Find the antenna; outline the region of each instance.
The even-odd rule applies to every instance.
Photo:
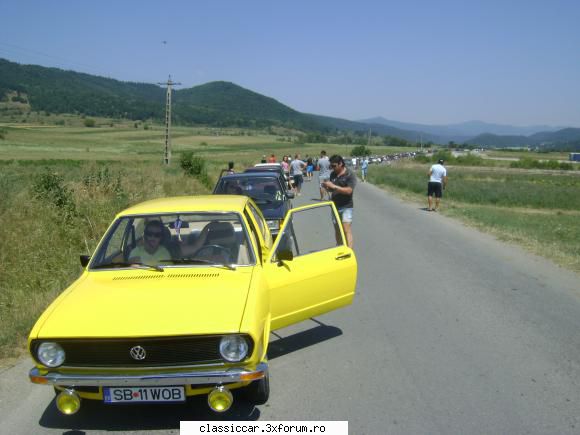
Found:
[[[170,132],[171,126],[171,103],[172,85],[181,85],[181,83],[174,82],[171,80],[171,76],[170,74],[167,83],[156,83],[163,86],[163,85],[167,86],[166,105],[165,135],[164,163],[169,166],[171,157],[171,136]]]

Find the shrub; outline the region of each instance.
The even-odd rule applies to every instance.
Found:
[[[555,160],[542,161],[526,157],[516,161],[510,163],[510,168],[536,169],[568,170],[572,170],[574,169],[573,165],[567,162],[559,162]]]
[[[96,123],[94,119],[90,118],[85,118],[83,122],[84,126],[90,128],[95,127]]]
[[[186,175],[196,178],[203,184],[207,187],[211,187],[211,182],[208,175],[206,161],[201,156],[195,155],[191,150],[186,152],[182,153],[180,160],[180,166],[184,171]]]
[[[55,173],[47,172],[36,176],[32,186],[33,196],[37,199],[48,202],[54,206],[63,214],[66,219],[76,216],[76,206],[73,197],[72,192],[65,186],[63,177]]]
[[[119,197],[123,195],[123,190],[121,184],[121,180],[122,178],[121,173],[113,173],[108,166],[90,172],[84,176],[82,182],[85,189],[89,196],[93,196],[97,193],[102,193],[107,194],[112,193]]]
[[[365,146],[363,145],[358,145],[351,150],[351,156],[355,157],[358,156],[367,156],[371,154],[371,150]]]

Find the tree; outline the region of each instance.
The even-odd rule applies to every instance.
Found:
[[[355,157],[362,156],[367,156],[371,154],[371,150],[365,146],[363,145],[358,145],[353,148],[351,152],[351,156]]]

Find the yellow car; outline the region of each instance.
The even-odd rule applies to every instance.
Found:
[[[260,211],[249,197],[235,195],[164,198],[141,203],[118,214],[91,257],[81,256],[83,274],[44,311],[29,335],[29,349],[35,364],[28,375],[33,383],[53,385],[57,393],[57,408],[65,414],[73,414],[81,407],[81,399],[98,400],[109,404],[155,402],[182,402],[189,396],[207,394],[210,408],[218,412],[226,411],[233,402],[232,389],[243,388],[246,399],[256,404],[266,403],[269,395],[267,352],[270,332],[350,304],[354,296],[357,268],[354,252],[348,248],[336,209],[330,201],[289,210],[275,243]]]

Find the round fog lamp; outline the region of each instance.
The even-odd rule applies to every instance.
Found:
[[[231,406],[233,402],[233,398],[232,394],[228,389],[223,386],[220,386],[215,388],[209,393],[208,398],[208,404],[213,411],[221,413],[227,411]]]
[[[57,343],[51,342],[44,342],[39,345],[37,352],[38,360],[44,365],[52,368],[57,367],[63,364],[65,359],[65,353],[61,346]]]
[[[237,335],[232,335],[230,336],[225,336],[221,339],[219,347],[220,354],[226,361],[231,362],[237,362],[243,360],[247,356],[248,348],[248,344],[246,340],[241,336]]]
[[[65,390],[58,394],[56,401],[56,406],[60,412],[66,415],[71,415],[76,413],[80,408],[81,402],[80,398],[77,393],[72,390]]]

